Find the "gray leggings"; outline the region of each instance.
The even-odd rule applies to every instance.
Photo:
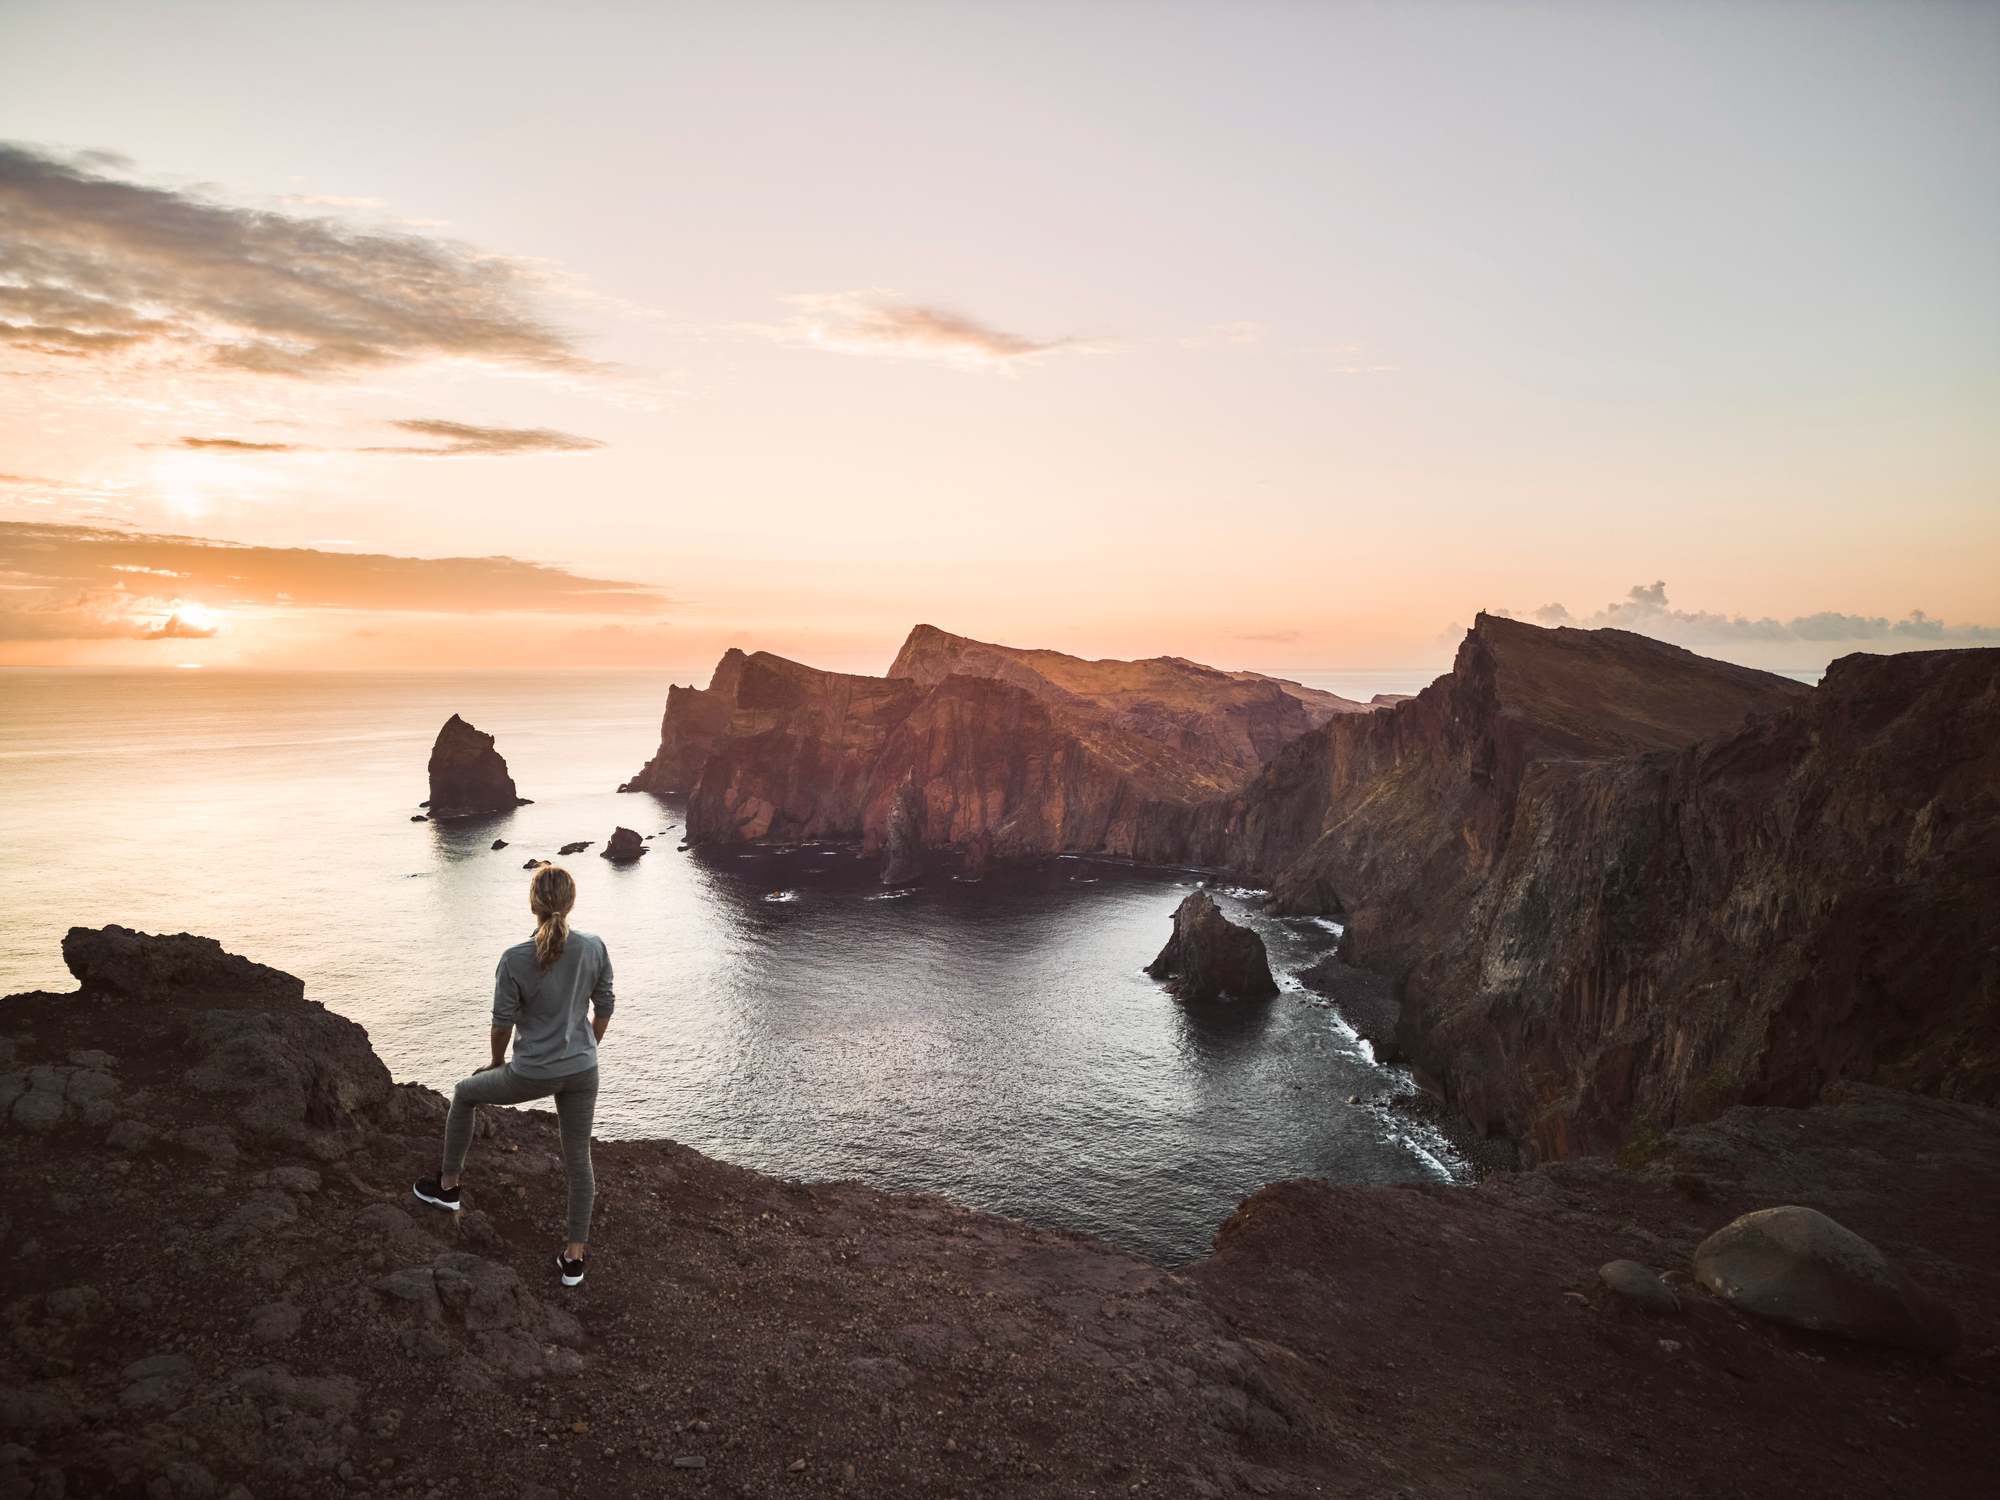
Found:
[[[445,1135],[443,1173],[459,1175],[472,1135],[476,1105],[513,1105],[554,1096],[558,1118],[568,1186],[568,1234],[571,1241],[587,1243],[594,1196],[594,1176],[590,1153],[591,1133],[599,1080],[597,1067],[555,1079],[526,1078],[508,1065],[482,1070],[458,1082],[453,1091]]]

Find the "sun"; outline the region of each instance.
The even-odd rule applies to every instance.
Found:
[[[189,601],[175,604],[171,612],[185,627],[204,632],[212,632],[220,629],[221,617],[219,613],[200,603]]]

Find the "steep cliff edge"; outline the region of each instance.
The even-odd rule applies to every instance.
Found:
[[[1154,854],[1231,866],[1269,881],[1282,908],[1347,913],[1344,957],[1399,981],[1398,1044],[1479,1127],[1518,1138],[1534,1157],[1608,1148],[1743,1102],[1805,1102],[1834,1077],[1873,1079],[1990,1103],[2000,1073],[2000,651],[1846,657],[1815,690],[1617,632],[1551,631],[1482,616],[1450,673],[1415,698],[1363,720],[1335,720],[1292,744],[1240,793],[1163,830]]]
[[[657,754],[622,790],[687,795],[689,839],[699,842],[851,836],[879,848],[907,784],[917,789],[926,844],[1005,856],[1060,851],[1132,854],[1156,803],[1185,810],[1233,791],[1262,760],[1334,716],[1373,712],[1369,707],[1285,681],[1163,657],[1139,662],[1096,661],[978,642],[919,625],[884,678],[822,671],[766,653],[727,652],[706,689],[671,687]]]
[[[1712,1116],[1733,1102],[1807,1103],[1835,1078],[1866,1079],[1987,1104],[2000,1103],[2000,650],[1968,650],[1841,658],[1808,700],[1686,750],[1594,764],[1546,762],[1525,775],[1504,851],[1462,913],[1460,941],[1434,941],[1406,975],[1400,1036],[1408,1052],[1441,1077],[1462,1112],[1527,1140],[1541,1156],[1597,1149]]]
[[[1090,1239],[860,1184],[779,1182],[663,1140],[599,1141],[591,1278],[572,1292],[555,1283],[563,1175],[550,1113],[482,1110],[460,1215],[425,1210],[406,1184],[435,1166],[445,1102],[431,1089],[392,1083],[361,1028],[303,997],[300,981],[188,936],[160,938],[114,929],[73,929],[63,948],[80,990],[0,999],[0,1244],[11,1266],[0,1355],[0,1493],[12,1495],[638,1495],[1086,1495],[1524,1494],[1628,1500],[1673,1493],[1986,1495],[1999,1456],[2000,1338],[2000,1120],[1990,1110],[1853,1087],[1808,1110],[1746,1109],[1661,1139],[1643,1171],[1578,1161],[1463,1188],[1275,1183],[1244,1200],[1205,1261],[1170,1271]],[[1962,1352],[1940,1361],[1746,1319],[1687,1277],[1698,1244],[1747,1210],[1808,1203],[1874,1243],[1962,1320]],[[1681,1310],[1645,1315],[1607,1290],[1596,1268],[1617,1257],[1665,1270]]]

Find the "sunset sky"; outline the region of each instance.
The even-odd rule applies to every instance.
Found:
[[[1475,609],[1633,627],[1756,665],[1812,669],[1844,651],[2000,640],[2000,5],[1358,4],[102,5],[0,4],[0,664],[634,666],[688,676],[733,643],[878,672],[914,621],[1017,644],[1287,670],[1443,665]]]

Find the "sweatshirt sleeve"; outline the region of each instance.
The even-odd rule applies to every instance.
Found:
[[[611,1016],[615,1002],[613,969],[608,953],[608,947],[599,940],[600,963],[599,972],[591,994],[592,1007],[595,1015],[599,1017]]]
[[[516,1024],[520,1013],[521,997],[519,986],[503,954],[496,969],[492,1017],[492,1025],[497,1028],[510,1027]]]

